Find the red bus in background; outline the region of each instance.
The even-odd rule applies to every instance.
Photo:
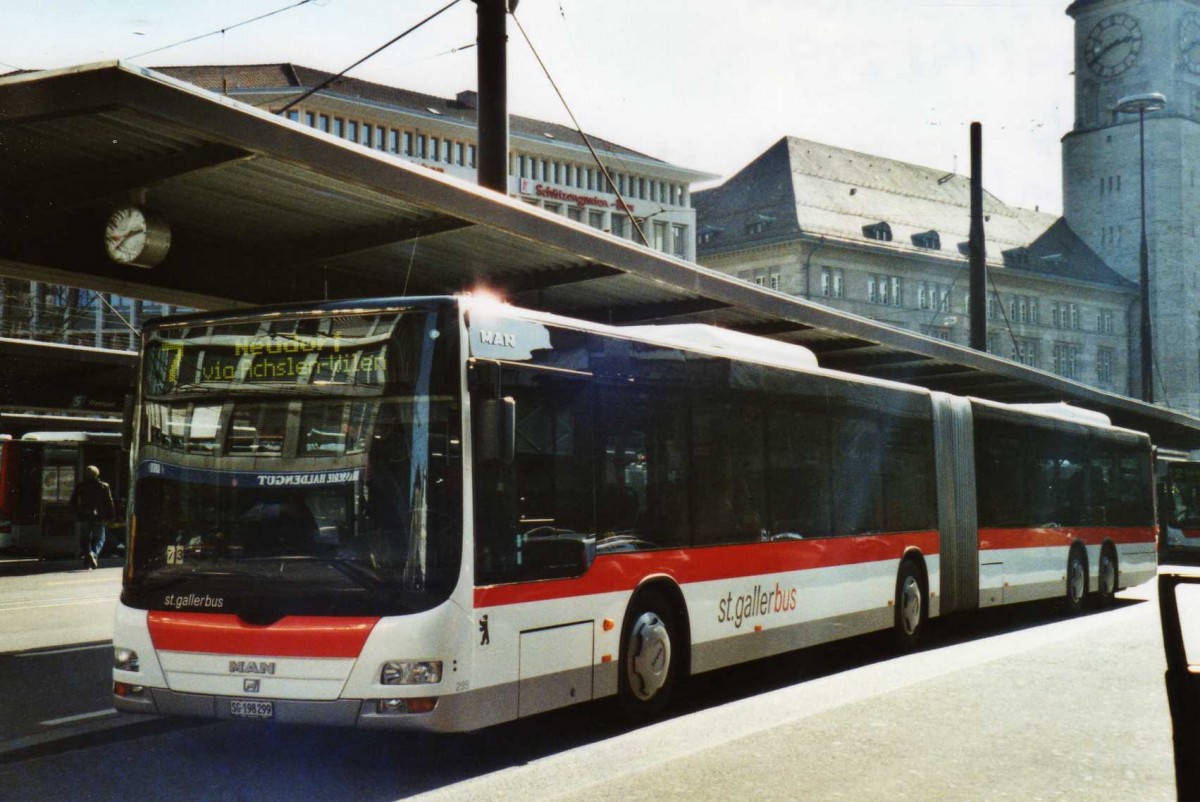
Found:
[[[87,464],[100,468],[102,479],[111,486],[119,517],[123,517],[127,464],[123,458],[120,433],[75,431],[28,432],[19,439],[0,438],[0,551],[36,556],[40,558],[78,556],[79,544],[70,497]],[[115,554],[124,548],[121,528],[110,526],[105,548],[105,554]]]

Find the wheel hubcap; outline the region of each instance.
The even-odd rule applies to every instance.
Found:
[[[1111,595],[1115,592],[1116,574],[1114,562],[1109,554],[1105,553],[1101,558],[1100,569],[1100,581],[1103,593],[1106,595]]]
[[[669,633],[665,624],[659,616],[652,612],[645,612],[637,620],[632,628],[629,645],[629,672],[631,691],[639,699],[645,701],[651,699],[665,684],[670,669],[671,649]]]
[[[901,618],[905,633],[911,635],[918,629],[921,620],[922,604],[919,584],[915,577],[907,576],[904,581],[901,596]]]
[[[1084,592],[1084,571],[1082,563],[1077,557],[1073,557],[1070,564],[1069,573],[1069,590],[1072,601],[1079,601],[1083,598]]]

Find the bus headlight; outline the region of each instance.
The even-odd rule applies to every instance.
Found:
[[[441,682],[442,668],[442,661],[387,661],[382,667],[380,680],[383,685],[390,685],[435,684]]]
[[[114,668],[127,671],[136,672],[140,670],[140,665],[138,655],[134,650],[122,647],[116,647],[114,650]]]

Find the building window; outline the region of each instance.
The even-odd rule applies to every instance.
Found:
[[[591,227],[602,230],[604,229],[604,212],[595,210],[590,210],[588,216],[588,223]]]
[[[916,233],[911,236],[914,245],[919,248],[934,250],[940,250],[940,237],[937,231],[932,230],[924,232]]]
[[[476,158],[477,150],[476,145],[472,144],[468,144],[468,151],[469,165],[472,169],[476,167]]]
[[[440,145],[440,141],[438,137],[430,137],[430,145],[428,153],[428,158],[433,161],[439,161]]]
[[[950,329],[946,327],[932,326],[926,328],[925,333],[932,338],[948,342],[950,341]]]
[[[416,155],[418,158],[425,159],[427,155],[428,140],[426,135],[418,135],[416,138],[417,150]]]
[[[413,140],[413,134],[406,130],[403,134],[403,154],[409,156],[414,155]]]
[[[1113,371],[1114,351],[1110,348],[1101,347],[1097,349],[1096,372],[1097,370],[1097,382],[1104,384],[1111,384],[1113,380]]]
[[[1108,309],[1101,309],[1098,314],[1097,323],[1097,332],[1104,334],[1114,334],[1114,314],[1112,310]]]
[[[333,118],[333,134],[338,137],[344,137],[344,129],[345,123],[343,119],[339,118]]]
[[[299,122],[300,120],[300,112],[297,110],[289,110],[287,113],[287,118],[292,121]]]
[[[583,219],[583,211],[582,207],[575,206],[567,207],[567,215],[570,220],[581,222]]]
[[[653,246],[656,251],[669,252],[670,241],[669,236],[669,225],[661,221],[654,221],[653,232]]]
[[[1070,330],[1078,330],[1080,326],[1080,308],[1077,303],[1069,302],[1054,302],[1052,306],[1052,324],[1054,328]]]
[[[465,154],[465,150],[464,143],[460,142],[455,142],[455,163],[460,166],[464,166]]]
[[[1064,343],[1055,343],[1053,347],[1053,372],[1065,378],[1072,379],[1077,378],[1077,369],[1079,346],[1074,344]]]
[[[820,271],[820,291],[822,296],[833,298],[844,298],[844,271],[840,268],[822,267]]]
[[[917,300],[918,308],[925,310],[935,310],[948,313],[949,309],[950,286],[927,282],[920,282],[918,286],[918,295]]]
[[[1037,340],[1026,338],[1013,338],[1012,349],[1012,360],[1031,367],[1039,367],[1039,344]]]
[[[903,306],[902,282],[901,277],[878,274],[870,274],[868,278],[868,302],[890,306]]]
[[[681,259],[686,258],[686,251],[687,227],[679,224],[672,224],[672,254]]]
[[[869,239],[886,242],[892,241],[893,237],[891,229],[889,224],[885,222],[881,222],[864,226],[862,226],[863,235]]]
[[[1036,297],[1028,296],[1014,296],[1010,302],[1010,323],[1038,324],[1038,307]]]
[[[306,111],[305,114],[305,124],[311,127],[315,127],[316,124],[315,119],[315,113]]]
[[[329,132],[330,128],[330,119],[328,115],[322,114],[318,117],[319,124],[318,129],[324,132]]]
[[[622,238],[628,238],[628,228],[627,217],[620,213],[613,213],[611,216],[611,231],[613,235]]]

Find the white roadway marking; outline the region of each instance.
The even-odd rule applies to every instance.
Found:
[[[41,726],[51,727],[81,721],[116,715],[118,711],[114,709],[108,709],[106,710],[96,711],[39,722]]]
[[[118,602],[118,597],[100,596],[71,599],[62,599],[48,600],[31,604],[21,604],[17,603],[5,604],[0,604],[0,611],[24,611],[44,608],[76,605],[83,604],[93,604],[97,602],[110,602],[114,603]]]

